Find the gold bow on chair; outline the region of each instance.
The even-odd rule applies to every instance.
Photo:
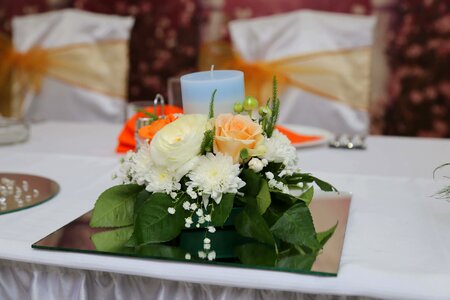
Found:
[[[25,96],[29,91],[39,93],[44,77],[51,77],[75,86],[123,99],[126,97],[126,78],[128,67],[128,51],[127,40],[111,40],[92,43],[78,44],[47,49],[39,47],[34,47],[25,52],[16,51],[9,39],[0,34],[0,113],[9,116],[20,117],[23,113]]]
[[[315,95],[345,104],[356,109],[367,110],[369,102],[370,80],[370,47],[366,47],[318,52],[307,54],[302,54],[270,61],[258,61],[248,62],[232,51],[230,44],[221,42],[205,44],[201,49],[200,69],[208,70],[208,65],[215,64],[217,68],[242,70],[245,75],[245,82],[246,94],[255,96],[262,102],[267,101],[262,97],[271,95],[272,81],[273,75],[277,76],[280,91],[287,86],[296,87]]]

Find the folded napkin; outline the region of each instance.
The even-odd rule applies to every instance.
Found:
[[[145,117],[145,114],[142,112],[138,112],[126,122],[118,138],[118,144],[116,148],[116,152],[120,153],[124,153],[130,150],[135,150],[136,142],[134,136],[136,120],[141,117]],[[296,144],[313,141],[321,139],[321,136],[307,135],[302,135],[291,131],[284,127],[277,125],[277,129],[282,133],[287,136],[292,143]],[[169,105],[165,107],[165,111],[166,115],[183,113],[182,109],[178,107]],[[150,113],[154,113],[154,109],[151,107],[149,107],[144,110]],[[159,106],[156,113],[160,116],[160,108]]]

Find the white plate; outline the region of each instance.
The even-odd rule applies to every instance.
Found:
[[[319,136],[320,139],[312,141],[297,143],[293,143],[293,147],[300,148],[316,146],[326,144],[332,139],[334,135],[330,132],[326,130],[319,128],[300,125],[292,124],[279,124],[282,126],[297,134]]]

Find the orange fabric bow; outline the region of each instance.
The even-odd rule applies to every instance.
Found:
[[[10,40],[5,36],[0,34],[0,98],[0,112],[8,116],[20,117],[23,113],[23,107],[26,94],[30,91],[36,93],[40,91],[44,77],[49,76],[75,86],[124,99],[126,98],[126,76],[128,68],[128,46],[126,40],[111,40],[94,43],[78,44],[52,48],[34,47],[25,52],[21,52],[14,48]]]
[[[203,45],[200,50],[199,69],[208,70],[211,65],[215,65],[216,69],[234,69],[243,71],[245,75],[245,83],[246,95],[253,95],[263,104],[271,94],[273,76],[277,77],[279,92],[288,87],[296,87],[308,93],[322,97],[326,99],[339,102],[359,110],[366,110],[369,104],[371,47],[360,47],[330,51],[321,51],[287,57],[270,61],[247,61],[234,51],[229,43],[220,42],[210,42]]]

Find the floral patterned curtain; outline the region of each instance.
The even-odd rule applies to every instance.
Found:
[[[391,72],[388,89],[388,100],[382,120],[382,133],[392,135],[436,137],[450,137],[450,2],[435,0],[411,0],[409,1],[401,1],[392,6],[393,14],[393,20],[388,37],[387,56]]]

